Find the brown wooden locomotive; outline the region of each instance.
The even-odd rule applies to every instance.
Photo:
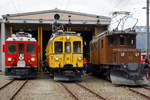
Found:
[[[88,72],[92,72],[95,74],[101,74],[106,75],[107,78],[113,82],[111,83],[117,84],[136,85],[143,85],[147,84],[147,79],[145,78],[144,67],[141,63],[140,65],[141,56],[141,52],[140,49],[136,49],[136,32],[133,30],[129,30],[131,31],[110,31],[112,32],[106,31],[94,37],[90,43],[90,59],[87,70]]]

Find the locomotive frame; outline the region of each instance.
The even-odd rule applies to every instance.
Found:
[[[114,84],[137,85],[146,85],[148,82],[145,76],[144,65],[142,64],[140,64],[141,58],[141,51],[138,49],[136,49],[136,32],[133,30],[127,31],[115,31],[115,30],[111,32],[107,31],[106,31],[93,38],[93,39],[90,43],[90,61],[88,65],[87,72],[91,72],[95,74],[99,74],[103,75]]]
[[[38,55],[37,55],[39,51],[39,47],[36,40],[30,35],[23,35],[26,33],[22,32],[20,32],[16,34],[18,35],[13,34],[11,38],[10,36],[5,42],[5,45],[3,45],[3,51],[5,54],[5,75],[11,78],[32,78],[36,77],[37,71],[37,64],[38,60],[37,59]]]
[[[48,71],[54,76],[54,80],[65,81],[72,81],[81,80],[81,78],[83,67],[83,42],[82,37],[78,36],[76,33],[72,32],[65,32],[59,33],[56,32],[50,39],[47,46],[46,51],[46,62],[48,66],[47,67]],[[75,45],[77,46],[79,47],[75,47]],[[69,51],[66,50],[68,49]]]

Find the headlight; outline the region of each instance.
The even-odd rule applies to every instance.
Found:
[[[78,60],[82,60],[82,57],[80,56],[78,56]]]
[[[59,59],[59,57],[57,56],[55,56],[55,60],[58,61]]]
[[[8,61],[11,61],[12,59],[13,58],[8,58]]]
[[[31,61],[35,61],[35,58],[31,58]]]
[[[125,68],[128,66],[124,65],[122,66]]]
[[[68,40],[71,38],[68,36],[65,38]]]

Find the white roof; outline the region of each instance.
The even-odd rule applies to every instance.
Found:
[[[36,41],[36,39],[31,37],[24,37],[26,36],[22,37],[19,36],[18,38],[14,33],[11,38],[10,36],[6,41]]]

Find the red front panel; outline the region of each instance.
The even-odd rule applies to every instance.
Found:
[[[25,61],[27,67],[28,66],[32,66],[37,67],[37,57],[38,49],[37,42],[35,41],[6,41],[5,46],[5,57],[6,67],[17,66],[17,62],[21,60],[24,61]],[[17,49],[14,49],[15,48]]]

